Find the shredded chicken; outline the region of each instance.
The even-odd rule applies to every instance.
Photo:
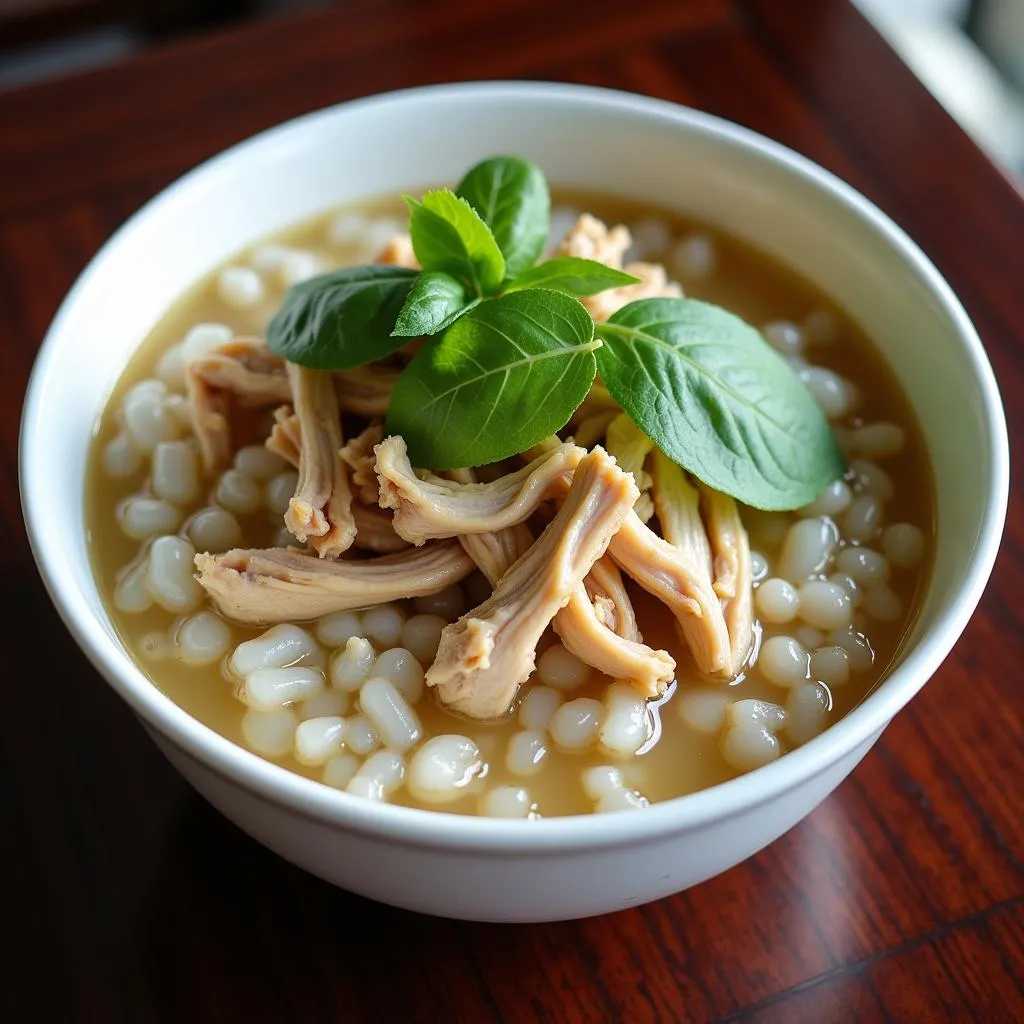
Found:
[[[713,587],[711,550],[699,510],[699,496],[685,474],[674,462],[657,452],[654,457],[654,503],[665,541],[637,521],[632,529],[627,525],[616,539],[611,555],[639,585],[664,602],[672,610],[698,670],[706,675],[732,677],[734,659],[721,602]]]
[[[210,354],[190,364],[188,374],[190,388],[193,380],[203,381],[208,388],[230,395],[243,407],[251,408],[276,405],[290,400],[291,392],[286,373],[285,361],[272,354],[261,339],[236,339],[216,347]],[[384,363],[375,363],[333,373],[333,382],[341,411],[365,417],[383,417],[386,413],[392,390],[401,372],[402,368]]]
[[[339,411],[330,375],[288,363],[287,369],[299,432],[300,451],[298,484],[284,517],[285,526],[300,542],[308,541],[320,557],[337,556],[349,548],[356,537],[356,526],[351,511],[352,495],[340,454],[342,442]]]
[[[578,420],[572,431],[572,440],[578,445],[585,448],[589,448],[593,446],[604,437],[609,427],[619,414],[616,409],[606,409]]]
[[[688,646],[697,670],[708,676],[731,677],[730,669],[732,662],[729,638],[720,603],[709,582],[686,561],[681,551],[655,534],[632,512],[609,546],[610,553],[620,567],[642,587],[663,602],[675,617],[681,634]]]
[[[731,660],[730,673],[735,676],[745,667],[749,658],[753,639],[753,602],[752,571],[749,541],[734,498],[699,484],[701,502],[713,556],[714,590],[723,602],[725,620],[731,644]]]
[[[634,511],[642,522],[646,524],[653,518],[655,514],[654,503],[649,493],[642,493],[638,499],[634,507]]]
[[[518,524],[495,532],[460,535],[458,539],[463,548],[494,588],[507,570],[526,553],[534,542],[531,532],[524,524]]]
[[[611,557],[607,555],[597,561],[584,581],[587,591],[597,610],[598,618],[610,629],[625,639],[642,642],[642,637],[639,631],[632,603],[625,588],[621,573]]]
[[[415,476],[408,463],[403,443],[391,438],[378,447],[378,473],[382,479],[382,502],[386,479],[394,486],[407,532],[396,524],[396,532],[417,544],[432,538],[492,532],[526,521],[546,497],[565,492],[573,468],[585,454],[582,449],[566,443],[513,474],[491,484],[466,485],[434,478],[424,481]],[[674,615],[699,671],[708,676],[728,676],[732,662],[729,635],[710,574],[710,557],[694,559],[692,552],[660,538],[632,512],[612,540],[608,551],[617,564],[642,587],[662,601]],[[381,465],[381,448],[389,446],[384,469]]]
[[[380,363],[376,363],[336,372],[333,376],[339,406],[342,411],[365,417],[383,417],[387,412],[392,392],[402,368]]]
[[[212,472],[230,462],[232,447],[230,432],[230,413],[233,405],[243,408],[258,408],[278,405],[291,401],[291,389],[284,360],[272,354],[261,339],[236,339],[218,346],[206,356],[190,364],[187,371],[187,382],[195,433],[199,442],[206,471]],[[367,417],[381,417],[386,414],[391,393],[401,371],[399,367],[379,363],[333,373],[333,383],[340,411]]]
[[[654,650],[638,641],[619,636],[602,617],[600,609],[606,613],[611,600],[607,597],[591,598],[584,583],[580,583],[574,590],[569,602],[554,619],[553,626],[567,649],[583,662],[614,678],[628,680],[644,697],[653,697],[662,693],[675,674],[675,660],[664,650]]]
[[[617,403],[600,380],[596,380],[587,396],[573,414],[569,421],[570,425],[575,425],[587,418],[602,413],[613,412],[618,413],[622,411]]]
[[[529,529],[521,523],[508,528],[485,533],[463,534],[458,537],[460,543],[494,589],[501,576],[531,547],[534,539]],[[478,482],[475,470],[466,468],[448,471],[447,478],[461,484],[473,484]]]
[[[654,485],[655,503],[663,537],[683,553],[686,562],[700,577],[702,593],[710,586],[721,602],[725,628],[730,641],[729,675],[736,676],[748,661],[753,635],[752,579],[749,542],[735,500],[702,484],[691,484],[681,468],[658,451],[654,457],[655,476]]]
[[[658,450],[653,457],[653,492],[655,505],[663,538],[681,552],[694,573],[699,575],[711,588],[713,575],[712,553],[700,511],[700,494],[681,468]]]
[[[409,548],[410,544],[394,532],[391,515],[376,506],[370,506],[358,503],[352,503],[352,514],[356,528],[354,547],[383,554],[401,551]]]
[[[578,464],[563,505],[557,515],[530,549],[501,577],[490,599],[443,630],[436,659],[426,675],[427,684],[435,687],[443,704],[472,718],[491,719],[505,715],[519,687],[533,671],[535,649],[543,631],[558,612],[570,600],[597,559],[601,556],[638,495],[631,478],[622,472],[602,449],[595,449]]]
[[[351,439],[341,448],[340,455],[351,471],[351,483],[360,501],[368,505],[376,505],[378,501],[378,481],[375,470],[376,460],[374,449],[383,439],[383,429],[378,421],[367,426],[362,432]]]
[[[653,297],[682,297],[683,293],[679,284],[668,279],[663,265],[634,262],[623,267],[623,258],[632,241],[629,231],[622,224],[610,229],[599,219],[584,213],[558,249],[561,255],[575,256],[595,260],[612,268],[622,270],[640,279],[637,283],[603,291],[581,300],[596,322],[602,322],[630,302]]]
[[[517,460],[521,463],[528,463],[542,455],[548,454],[562,445],[563,443],[557,435],[552,434],[517,456]]]
[[[415,256],[413,249],[410,235],[406,233],[398,233],[391,238],[377,257],[376,262],[380,264],[395,265],[415,269],[420,269],[420,265]]]
[[[290,404],[281,406],[274,410],[274,424],[268,437],[265,442],[265,448],[284,459],[294,467],[298,468],[300,458],[301,440],[301,430],[298,418]]]
[[[632,473],[637,486],[641,493],[634,510],[645,523],[654,515],[654,506],[650,494],[652,479],[651,475],[645,468],[645,464],[654,446],[652,440],[634,424],[631,418],[625,413],[620,413],[609,424],[604,444],[623,470]]]
[[[222,615],[252,625],[311,619],[332,612],[440,592],[478,567],[493,586],[490,598],[442,631],[440,647],[426,678],[445,706],[474,719],[502,717],[533,670],[536,645],[549,623],[576,657],[611,677],[628,680],[645,696],[657,696],[676,673],[671,655],[644,645],[623,573],[667,605],[699,671],[709,676],[734,677],[748,664],[754,634],[750,545],[734,500],[690,479],[637,428],[598,380],[570,420],[571,443],[552,436],[512,461],[439,475],[413,469],[402,437],[384,438],[381,423],[400,373],[423,339],[415,339],[386,361],[330,374],[306,369],[275,356],[261,339],[234,339],[190,364],[185,371],[194,429],[208,473],[226,465],[263,410],[274,408],[274,424],[265,446],[298,468],[299,480],[283,521],[291,533],[316,553],[284,548],[196,555],[197,578]],[[629,231],[584,213],[559,246],[558,254],[588,258],[631,274],[640,280],[581,300],[596,321],[605,320],[630,301],[683,295],[661,264],[623,263],[632,242]],[[378,263],[419,268],[408,234],[398,234],[378,254]],[[342,434],[342,414],[373,420],[345,444]],[[374,557],[339,558],[354,545]],[[643,524],[657,514],[661,537]]]
[[[623,270],[640,280],[636,283],[609,289],[581,300],[587,308],[596,322],[603,322],[628,303],[650,298],[683,298],[683,290],[678,283],[669,279],[663,265],[638,262],[628,263]]]
[[[269,352],[264,342],[258,339],[234,339],[217,346],[206,355],[189,364],[186,371],[186,383],[192,414],[193,429],[199,443],[206,473],[212,473],[230,462],[233,449],[230,420],[232,406],[237,404],[241,408],[257,408],[287,401],[291,395],[283,361]]]
[[[212,474],[219,468],[230,463],[233,451],[230,426],[230,400],[227,394],[209,384],[194,368],[193,364],[186,370],[186,382],[193,432],[198,442],[204,470],[207,474]]]
[[[554,618],[553,626],[566,648],[584,663],[613,678],[628,680],[646,696],[655,696],[674,676],[675,662],[667,652],[652,650],[642,644],[633,609],[618,569],[606,555],[595,563],[581,586],[575,588],[568,603]],[[525,524],[518,524],[495,532],[459,535],[460,542],[494,588],[508,569],[526,553],[534,539]],[[475,483],[475,474],[470,469],[449,472],[449,477],[463,484]]]
[[[373,479],[373,485],[368,500],[364,501],[365,487],[355,495],[359,500],[350,506],[356,530],[353,546],[378,553],[391,553],[409,548],[409,543],[394,532],[391,516],[376,504],[377,491],[371,446],[368,467]],[[274,411],[275,422],[272,432],[265,442],[267,449],[281,456],[297,469],[300,463],[301,441],[301,426],[290,406],[283,406]],[[346,452],[355,459],[353,444],[375,433],[377,441],[381,435],[380,427],[371,426],[341,449],[340,454],[344,461]],[[353,482],[357,482],[358,470],[353,472]]]
[[[263,407],[287,400],[290,393],[283,360],[271,353],[262,339],[238,338],[218,345],[207,354],[189,364],[189,370],[202,377],[212,386],[231,393],[242,407]]]
[[[462,534],[492,532],[525,520],[545,498],[567,491],[574,470],[585,453],[575,445],[561,444],[524,467],[489,483],[464,484],[431,475],[417,476],[409,462],[405,440],[394,434],[376,446],[376,469],[380,484],[380,505],[394,510],[394,527],[399,535],[418,545],[431,538],[458,536]]]
[[[624,256],[632,241],[630,233],[624,225],[618,225],[610,230],[601,220],[585,212],[566,236],[559,247],[558,255],[579,257],[596,261],[615,269],[621,269]]]
[[[363,560],[324,560],[288,547],[259,550],[235,549],[219,555],[203,554],[196,555],[197,578],[221,614],[235,622],[261,626],[275,623],[310,620],[334,612],[436,593],[462,580],[475,566],[455,540],[428,545],[420,549]]]

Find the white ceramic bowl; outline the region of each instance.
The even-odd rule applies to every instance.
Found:
[[[366,99],[306,116],[240,144],[182,178],[131,218],[96,256],[67,297],[47,334],[32,377],[22,424],[21,477],[24,512],[37,561],[56,607],[88,657],[135,712],[162,751],[202,795],[251,835],[292,862],[340,886],[382,901],[445,916],[513,922],[573,918],[643,903],[695,884],[743,860],[793,826],[837,786],[940,664],[968,621],[988,578],[1001,534],[1008,489],[1007,439],[997,387],[976,332],[948,286],[918,248],[876,208],[823,169],[754,133],[690,109],[625,94],[565,85],[493,83],[426,88]],[[938,497],[938,545],[933,577],[910,636],[889,678],[858,708],[820,736],[777,762],[709,790],[630,813],[520,822],[448,815],[366,802],[290,773],[225,740],[192,718],[156,689],[124,651],[104,609],[88,561],[82,511],[84,472],[92,429],[127,358],[168,307],[195,279],[253,240],[338,203],[455,180],[466,166],[494,152],[518,152],[540,163],[552,182],[619,192],[696,214],[776,255],[819,286],[863,325],[894,367],[920,418],[934,465]]]

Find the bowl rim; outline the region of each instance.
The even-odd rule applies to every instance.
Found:
[[[968,315],[939,271],[904,231],[881,210],[838,177],[788,147],[741,125],[676,103],[614,89],[564,83],[508,80],[441,84],[393,90],[321,108],[266,129],[218,153],[175,180],[132,215],[91,258],[58,308],[37,354],[29,382],[21,421],[19,468],[22,508],[33,556],[54,606],[87,658],[143,722],[183,752],[223,778],[311,820],[407,844],[498,854],[567,851],[631,844],[731,818],[803,784],[876,736],[937,670],[965,628],[991,575],[1002,533],[1009,492],[1009,456],[1005,418],[994,373]],[[154,685],[128,653],[102,626],[106,611],[87,603],[68,561],[36,531],[34,509],[42,500],[45,461],[36,450],[33,425],[41,419],[43,387],[58,356],[62,328],[98,269],[123,240],[182,193],[263,148],[283,143],[291,133],[315,132],[317,125],[355,110],[429,100],[535,103],[553,99],[666,126],[680,126],[755,152],[825,193],[867,222],[911,264],[958,335],[983,404],[992,462],[982,526],[958,594],[936,621],[929,641],[919,644],[865,700],[819,736],[769,765],[700,791],[653,804],[641,814],[560,816],[528,823],[366,801],[297,774],[235,744],[188,714]]]

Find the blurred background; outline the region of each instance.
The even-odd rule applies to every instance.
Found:
[[[1024,190],[1024,0],[851,0],[886,38],[935,97],[974,139]],[[181,37],[248,21],[330,6],[332,0],[0,0],[0,90],[9,90],[62,75],[101,66]]]

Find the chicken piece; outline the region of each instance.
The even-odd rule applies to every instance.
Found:
[[[562,444],[518,470],[489,483],[462,484],[430,474],[417,476],[409,462],[405,440],[394,434],[375,447],[377,475],[380,483],[380,505],[395,510],[394,527],[399,535],[418,545],[431,538],[458,536],[465,533],[489,533],[523,521],[548,497],[567,491],[574,470],[585,452],[574,445]]]
[[[618,413],[622,411],[618,404],[601,382],[596,379],[587,396],[569,419],[570,425],[576,425],[586,418],[602,413],[613,412]]]
[[[342,441],[339,412],[331,376],[324,372],[312,370],[289,363],[287,369],[299,431],[300,451],[298,484],[284,517],[285,526],[301,542],[308,541],[321,558],[338,556],[350,547],[355,539],[356,527],[351,511],[352,495],[340,454]]]
[[[650,489],[652,481],[651,474],[644,468],[647,457],[654,447],[653,441],[635,425],[627,413],[620,413],[609,424],[606,439],[607,449],[624,471],[632,473],[638,488],[642,492]]]
[[[603,621],[598,609],[608,610],[609,598],[591,599],[583,583],[574,590],[569,602],[554,619],[553,626],[567,649],[583,662],[614,678],[626,680],[645,697],[654,697],[662,693],[674,677],[676,665],[674,660],[665,650],[654,650],[639,642],[619,636]]]
[[[284,459],[294,467],[298,469],[301,447],[301,429],[298,418],[295,414],[291,405],[283,405],[274,410],[274,424],[270,434],[265,442],[265,448]]]
[[[218,346],[207,356],[190,364],[211,386],[234,395],[243,407],[263,407],[288,402],[291,396],[284,360],[271,353],[262,339],[236,339]],[[343,411],[366,417],[386,415],[391,393],[402,368],[385,363],[375,363],[333,373],[333,379],[339,405]]]
[[[341,411],[364,417],[382,417],[386,415],[392,392],[401,372],[401,368],[381,363],[375,363],[333,373],[338,403]]]
[[[588,589],[588,595],[597,621],[607,629],[615,632],[616,621],[615,606],[611,599],[605,595],[591,595]],[[586,590],[586,580],[584,586]]]
[[[707,676],[730,678],[732,661],[729,637],[720,602],[706,577],[686,560],[682,551],[656,535],[631,512],[608,549],[616,563],[642,587],[663,602],[676,618],[679,631],[690,651],[698,671]]]
[[[458,536],[460,544],[494,588],[507,570],[527,552],[534,542],[531,532],[524,524],[517,524],[510,527],[490,533],[466,534]]]
[[[596,562],[584,582],[587,592],[598,611],[598,618],[618,635],[632,641],[642,642],[632,603],[626,590],[620,571],[610,556],[606,555]]]
[[[608,427],[605,440],[605,446],[623,470],[632,473],[637,486],[641,493],[634,510],[643,521],[649,520],[655,511],[649,492],[653,481],[651,475],[645,468],[645,464],[654,446],[653,442],[632,420],[626,413],[621,413],[612,420]]]
[[[566,648],[584,663],[613,678],[628,680],[645,696],[651,697],[663,692],[665,685],[674,677],[675,662],[667,652],[654,650],[643,645],[637,629],[632,607],[615,564],[605,557],[595,563],[582,585],[575,588],[567,605],[557,613],[551,624]],[[525,554],[534,540],[525,525],[519,524],[493,533],[460,535],[459,542],[494,587],[512,564]]]
[[[359,434],[349,440],[341,449],[340,454],[342,459],[351,471],[351,483],[359,500],[367,505],[378,505],[378,480],[376,474],[376,459],[374,448],[383,440],[383,429],[379,421],[370,424]]]
[[[398,233],[391,238],[377,257],[376,263],[406,267],[412,269],[420,269],[420,265],[416,258],[412,245],[411,236],[407,233]]]
[[[683,288],[676,282],[669,279],[663,265],[636,262],[626,265],[623,270],[640,280],[636,283],[606,290],[580,300],[591,314],[595,322],[603,322],[628,303],[650,298],[683,298]]]
[[[357,532],[353,543],[354,547],[382,554],[405,550],[410,547],[409,542],[398,536],[393,529],[392,518],[388,513],[378,507],[354,503],[352,507],[352,513]]]
[[[567,443],[513,474],[491,484],[466,485],[438,479],[420,480],[410,469],[403,442],[389,448],[382,485],[382,503],[386,477],[396,488],[395,502],[402,505],[403,521],[420,543],[428,539],[500,530],[529,519],[543,499],[566,492],[572,469],[586,453],[578,447]],[[692,566],[692,553],[656,536],[632,511],[610,543],[609,555],[636,582],[666,604],[675,617],[699,671],[714,676],[728,675],[732,661],[727,630],[720,602],[713,589],[710,574],[710,549],[705,563],[701,558]],[[417,543],[400,523],[396,511],[396,532]],[[378,448],[378,475],[381,475],[381,449],[397,439],[391,437]]]
[[[655,696],[674,676],[675,662],[667,652],[654,650],[643,645],[632,605],[617,567],[607,555],[593,565],[582,586],[575,588],[569,602],[554,618],[553,626],[566,648],[586,664],[613,678],[631,681],[644,696]],[[494,588],[507,570],[528,550],[534,539],[525,525],[518,524],[492,533],[460,534],[460,542]],[[476,483],[475,471],[464,469],[449,472],[447,477],[462,484]]]
[[[237,338],[216,346],[207,354],[189,364],[189,373],[201,376],[213,387],[229,392],[242,407],[257,408],[287,401],[290,395],[284,360],[270,352],[264,340],[252,338]]]
[[[228,394],[212,385],[190,367],[186,370],[186,384],[193,432],[199,444],[201,459],[205,473],[211,474],[231,462],[233,451],[230,426],[230,400]]]
[[[437,656],[426,676],[427,685],[435,687],[443,705],[475,719],[495,719],[506,714],[519,687],[533,672],[536,646],[545,628],[579,587],[596,560],[600,558],[638,495],[634,483],[602,449],[596,449],[579,463],[562,507],[538,540],[501,578],[490,599],[443,630]]]
[[[632,243],[630,232],[624,225],[618,225],[610,230],[601,220],[584,212],[559,246],[556,256],[570,256],[593,260],[615,269],[622,269],[623,258]]]
[[[712,554],[700,510],[700,493],[681,468],[659,450],[654,453],[653,499],[663,538],[682,552],[688,564],[711,586],[713,570]]]
[[[369,469],[373,477],[373,489],[368,501],[362,504],[355,502],[350,506],[357,533],[353,542],[354,547],[379,553],[391,553],[409,548],[409,543],[394,532],[391,516],[376,504],[376,477],[373,473],[372,446]],[[301,446],[301,427],[290,406],[282,406],[273,413],[276,421],[271,434],[265,443],[269,450],[279,455],[295,467],[299,467]],[[379,440],[380,428],[371,427],[341,449],[340,453],[343,459],[353,444],[369,432],[376,429],[376,439]],[[364,490],[356,496],[362,499]]]
[[[543,455],[549,454],[563,443],[557,435],[552,434],[542,440],[517,456],[517,460],[521,463],[526,464]]]
[[[642,523],[648,523],[655,513],[654,503],[649,493],[642,493],[638,499],[634,507],[634,511]]]
[[[732,657],[730,671],[733,676],[738,675],[747,664],[753,641],[753,601],[752,568],[748,535],[742,523],[737,505],[734,498],[699,484],[701,503],[713,557],[714,589],[723,603],[725,620],[730,640]]]
[[[619,569],[608,554],[597,561],[584,581],[585,592],[597,623],[605,628],[601,631],[589,620],[589,612],[582,602],[583,595],[575,594],[573,600],[555,619],[554,626],[565,646],[581,660],[611,677],[628,681],[646,698],[661,694],[675,675],[676,662],[667,651],[653,649],[643,643],[643,638],[638,628],[634,610]]]
[[[527,551],[534,541],[533,535],[525,525],[517,524],[511,527],[486,533],[462,534],[458,538],[461,545],[487,579],[493,589],[502,575]],[[446,472],[447,478],[461,484],[474,484],[478,482],[476,470],[465,468]]]
[[[391,601],[434,594],[464,579],[475,566],[456,541],[450,540],[403,552],[359,560],[324,560],[289,547],[260,550],[235,549],[222,554],[196,554],[197,578],[221,614],[235,622],[262,626],[282,622],[308,621],[336,611],[361,608]]]
[[[572,432],[572,439],[574,443],[584,448],[594,447],[604,436],[611,423],[620,415],[616,409],[605,409],[577,421]]]
[[[230,462],[233,451],[231,436],[231,409],[236,405],[241,408],[258,408],[287,401],[291,395],[283,361],[269,352],[264,342],[257,339],[234,339],[214,347],[207,355],[190,362],[186,370],[186,385],[191,408],[193,429],[199,443],[205,471],[210,474]]]
[[[623,266],[623,259],[632,242],[629,230],[620,224],[610,230],[603,222],[589,214],[583,214],[560,246],[559,255],[575,256],[595,260],[615,269],[619,269],[640,279],[637,283],[603,291],[581,299],[595,321],[602,322],[629,302],[656,297],[683,297],[681,285],[668,279],[663,265],[636,262]]]
[[[714,587],[712,554],[700,508],[700,494],[681,468],[657,449],[654,454],[653,494],[655,507],[664,539],[678,554],[675,562],[685,570],[685,578],[680,578],[679,592],[686,603],[674,609],[679,627],[693,654],[698,669],[708,675],[734,677],[734,659],[722,604]],[[659,596],[656,589],[651,589],[620,560],[620,565],[644,587]]]

